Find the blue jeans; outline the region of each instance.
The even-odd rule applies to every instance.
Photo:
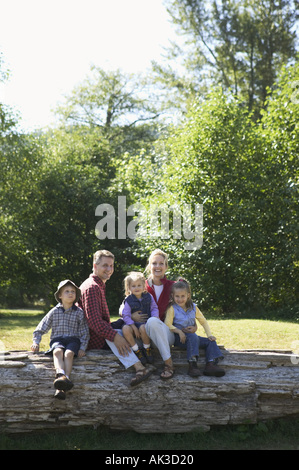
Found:
[[[187,349],[187,358],[188,362],[193,356],[199,356],[199,349],[205,349],[206,362],[214,361],[216,359],[222,358],[223,356],[216,342],[217,341],[212,341],[207,338],[201,337],[194,333],[185,333],[186,337],[186,343],[181,343],[179,335],[175,332],[175,337],[174,346],[180,347],[182,349]]]

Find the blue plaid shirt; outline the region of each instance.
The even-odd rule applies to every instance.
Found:
[[[80,348],[81,350],[85,351],[90,337],[87,322],[84,313],[82,309],[74,305],[70,309],[65,310],[61,303],[59,303],[47,313],[47,314],[41,321],[33,333],[33,339],[36,344],[40,343],[42,335],[48,332],[52,328],[50,339],[60,336],[71,336],[79,338],[81,343]]]

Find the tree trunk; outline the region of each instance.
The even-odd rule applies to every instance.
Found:
[[[62,401],[55,399],[53,386],[54,372],[52,359],[40,353],[36,354],[29,352],[8,352],[0,363],[0,432],[17,433],[67,428],[78,426],[105,426],[119,430],[132,430],[142,433],[179,433],[201,430],[208,431],[211,426],[218,425],[250,423],[284,417],[299,416],[299,367],[297,357],[289,351],[245,350],[240,351],[223,349],[224,358],[223,365],[227,374],[220,378],[202,376],[198,378],[192,378],[187,375],[186,353],[173,348],[173,357],[175,365],[175,376],[166,382],[159,379],[163,364],[155,351],[155,372],[145,381],[134,387],[129,386],[134,373],[134,369],[125,370],[112,353],[108,351],[88,351],[86,357],[75,360],[71,379],[75,384],[73,389],[67,393],[66,400]],[[198,366],[203,369],[205,360],[201,356]]]

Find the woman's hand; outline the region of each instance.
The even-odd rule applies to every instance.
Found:
[[[131,317],[134,322],[146,322],[146,321],[148,318],[147,314],[141,314],[141,310],[139,311],[137,311],[131,314]]]

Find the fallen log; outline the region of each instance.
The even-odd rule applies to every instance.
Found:
[[[141,383],[136,387],[129,387],[134,369],[125,370],[112,353],[108,351],[89,350],[85,357],[74,361],[72,379],[75,385],[67,394],[66,401],[55,400],[53,384],[54,374],[52,359],[42,354],[21,351],[9,351],[0,360],[0,432],[19,433],[69,428],[79,426],[107,426],[112,429],[121,430],[133,430],[140,433],[180,433],[194,431],[208,431],[211,426],[233,424],[255,423],[276,418],[299,416],[299,367],[297,357],[291,351],[273,350],[227,350],[223,348],[224,360],[221,365],[226,371],[226,376],[219,378],[202,376],[193,379],[187,375],[186,353],[173,348],[173,357],[175,365],[175,376],[167,381],[162,381],[159,376],[163,365],[159,356],[155,351],[155,371],[148,380]],[[199,367],[204,367],[204,360],[202,356],[199,361]]]

